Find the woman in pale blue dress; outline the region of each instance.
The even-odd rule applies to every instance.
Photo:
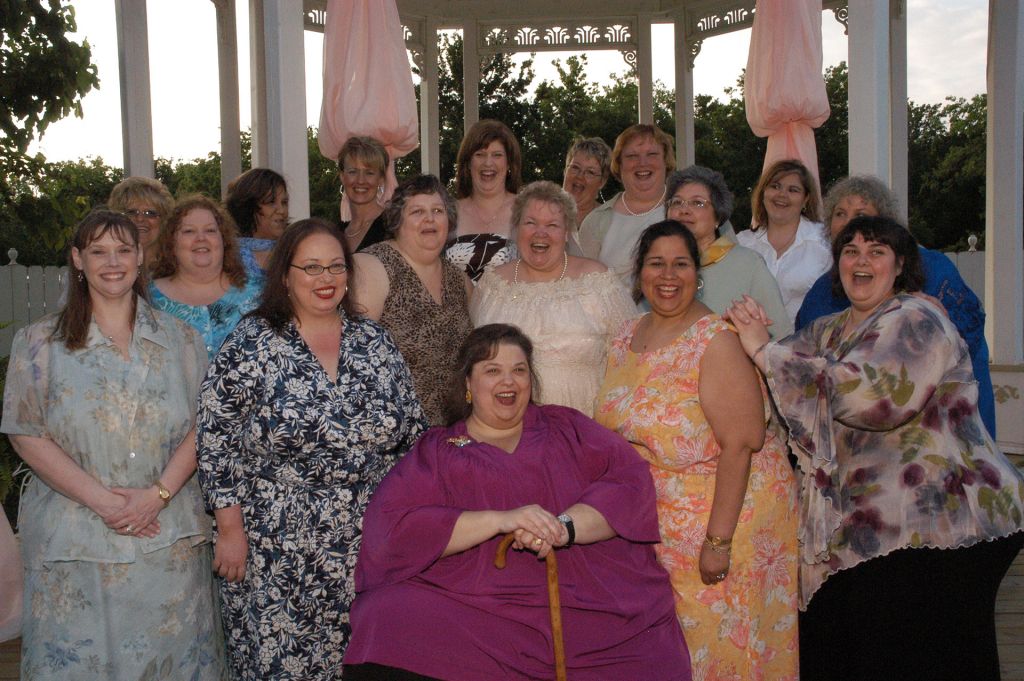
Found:
[[[253,275],[246,272],[239,254],[237,231],[230,217],[218,203],[204,196],[196,195],[181,199],[174,208],[158,241],[157,257],[152,270],[154,281],[147,287],[153,307],[167,312],[192,325],[203,337],[207,354],[211,359],[242,317],[256,306],[264,281],[262,275]]]
[[[193,473],[196,466],[194,429],[196,396],[206,360],[198,334],[186,324],[147,305],[139,269],[143,259],[136,228],[125,215],[108,211],[93,211],[78,226],[71,251],[69,296],[65,308],[21,330],[15,338],[8,370],[1,431],[8,434],[15,449],[34,471],[22,497],[19,522],[25,568],[21,678],[34,680],[175,679],[210,681],[225,678],[223,644],[214,601],[210,552],[210,526]]]

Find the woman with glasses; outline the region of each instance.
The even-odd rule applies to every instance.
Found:
[[[378,323],[356,316],[349,287],[352,256],[338,228],[318,218],[292,224],[280,239],[269,261],[267,283],[259,306],[237,326],[211,364],[200,393],[197,434],[200,484],[216,522],[213,569],[221,576],[221,597],[228,651],[235,678],[245,681],[268,679],[336,680],[349,637],[348,608],[354,596],[352,574],[361,537],[361,518],[367,503],[380,481],[426,426],[406,365],[388,333]]]
[[[796,159],[776,161],[762,175],[752,195],[753,228],[737,234],[739,244],[759,253],[776,279],[790,323],[794,322],[805,295],[818,277],[828,271],[832,264],[830,245],[820,218],[822,211],[817,182],[807,167]]]
[[[758,301],[766,310],[774,323],[771,328],[774,338],[787,337],[794,329],[784,306],[777,282],[758,253],[739,245],[729,236],[722,233],[721,228],[731,217],[734,197],[721,173],[699,166],[691,166],[683,170],[672,173],[667,180],[667,217],[684,225],[695,237],[700,253],[700,270],[698,300],[720,316],[735,301],[748,295]]]
[[[382,323],[391,333],[410,368],[416,391],[431,425],[443,425],[445,392],[455,357],[454,350],[472,330],[468,308],[472,285],[462,269],[442,257],[445,244],[456,229],[455,205],[439,180],[430,174],[408,179],[398,187],[385,212],[389,240],[372,246],[355,256],[356,304],[361,313]]]
[[[388,239],[383,215],[385,202],[384,197],[385,172],[389,163],[389,156],[383,145],[373,137],[359,136],[348,139],[340,150],[338,160],[339,177],[342,185],[341,226],[350,249],[355,252]]]
[[[284,177],[275,171],[265,168],[252,168],[233,180],[228,186],[225,205],[241,234],[241,250],[243,263],[250,276],[262,277],[276,240],[281,236],[288,224],[289,214],[289,202],[287,186]]]
[[[143,248],[145,260],[144,265],[147,269],[154,262],[156,254],[156,243],[163,224],[173,208],[174,200],[165,185],[157,180],[144,177],[130,177],[115,185],[108,199],[108,208],[123,213],[131,219],[138,231],[140,244]]]
[[[190,324],[203,336],[206,351],[211,359],[242,317],[255,306],[262,288],[262,280],[248,277],[239,254],[237,231],[229,216],[218,203],[201,194],[179,200],[158,240],[158,254],[151,273],[155,280],[148,285],[148,292],[154,307],[169,313]]]
[[[577,138],[567,153],[562,187],[575,201],[577,215],[573,233],[591,211],[597,206],[600,193],[610,176],[611,150],[605,141],[597,136],[590,138]]]

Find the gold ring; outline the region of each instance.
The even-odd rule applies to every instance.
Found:
[[[128,524],[130,525],[126,526],[125,531],[127,534],[131,534],[132,533],[134,529],[132,525]]]
[[[538,545],[538,546],[542,544],[542,540],[539,538],[538,538],[533,541],[534,545]]]

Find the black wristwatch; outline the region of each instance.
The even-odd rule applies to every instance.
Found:
[[[572,546],[575,540],[575,532],[574,523],[572,517],[564,513],[556,517],[566,528],[568,536],[567,542],[559,548],[568,548]]]

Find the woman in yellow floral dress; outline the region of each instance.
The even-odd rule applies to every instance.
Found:
[[[752,364],[746,360],[734,330],[695,298],[699,288],[697,244],[687,229],[672,220],[649,226],[639,241],[635,274],[652,312],[626,323],[609,350],[607,373],[597,401],[596,420],[622,434],[650,464],[656,490],[662,543],[658,548],[659,559],[670,574],[676,597],[676,610],[691,652],[693,678],[708,681],[794,680],[798,678],[796,501],[793,473],[787,461],[783,444],[770,427],[767,401]]]

